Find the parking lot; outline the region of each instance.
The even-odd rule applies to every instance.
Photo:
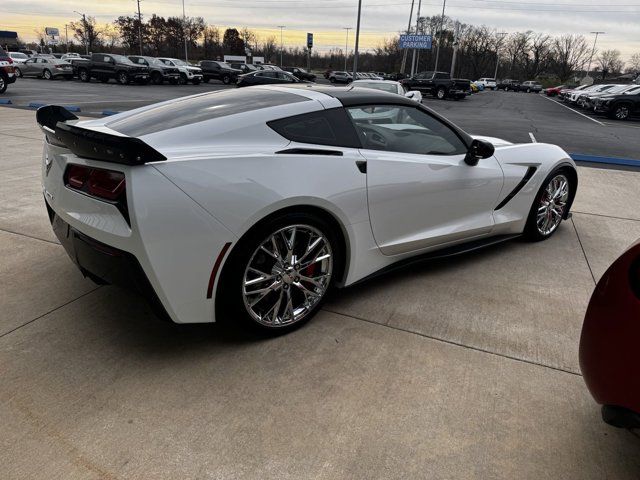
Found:
[[[640,478],[640,437],[635,433],[606,426],[580,375],[577,350],[583,316],[593,287],[611,262],[640,235],[640,172],[579,166],[580,183],[571,221],[564,222],[550,240],[537,243],[511,242],[471,254],[402,270],[335,293],[314,321],[289,335],[267,339],[240,330],[231,319],[216,325],[176,326],[159,321],[140,298],[111,286],[98,287],[81,276],[53,235],[43,203],[40,182],[41,135],[36,126],[32,109],[0,108],[0,166],[0,287],[0,421],[3,426],[1,474],[2,478],[177,478],[333,478],[634,479]],[[640,124],[593,121],[539,95],[484,91],[463,101],[423,101],[472,133],[500,137],[513,141],[557,143],[572,154],[638,159]],[[5,95],[19,108],[35,102],[77,105],[87,114],[126,110],[165,99],[226,87],[218,85],[144,87],[21,80]]]

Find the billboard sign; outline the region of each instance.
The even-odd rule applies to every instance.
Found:
[[[59,36],[59,29],[54,27],[46,27],[45,30],[46,35],[54,37],[55,36]]]
[[[307,46],[310,50],[313,46],[313,33],[307,33]]]
[[[400,35],[399,48],[404,49],[432,49],[432,35],[421,35],[403,34],[405,35]]]

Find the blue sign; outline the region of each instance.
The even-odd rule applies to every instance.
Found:
[[[399,48],[404,49],[432,49],[432,35],[419,35],[403,34],[405,35],[400,35]]]
[[[307,45],[310,50],[313,46],[313,33],[307,33]]]

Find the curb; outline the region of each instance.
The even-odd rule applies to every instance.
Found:
[[[64,108],[71,112],[81,112],[81,110],[79,106],[71,105],[63,105]],[[28,103],[28,108],[32,108],[37,109],[44,106],[49,105],[45,103],[33,102]]]
[[[120,113],[122,112],[110,110],[103,110],[102,113],[103,116],[108,116],[115,115]]]
[[[12,103],[13,102],[9,99],[0,99],[0,105],[11,105]]]
[[[631,159],[614,157],[605,157],[601,156],[570,153],[570,157],[575,161],[614,165],[630,166],[635,167],[640,167],[640,160]]]

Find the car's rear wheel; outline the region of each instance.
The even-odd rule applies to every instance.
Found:
[[[78,73],[79,79],[83,82],[88,83],[86,82],[90,82],[90,77],[89,72],[85,69],[80,69]]]
[[[15,73],[18,78],[22,78],[22,76],[23,76],[21,71],[19,67],[15,67],[15,70],[14,68]]]
[[[224,75],[223,74],[222,79],[223,84],[228,85],[231,81],[231,77],[228,75]]]
[[[436,92],[436,95],[435,95],[438,99],[442,100],[444,99],[446,95],[446,91],[443,87],[439,87]]]
[[[555,170],[546,178],[536,196],[530,211],[524,233],[526,238],[532,241],[538,241],[547,239],[555,232],[563,219],[566,215],[574,194],[575,186],[572,174],[565,168],[561,168]]]
[[[335,77],[331,77],[329,78],[330,82],[331,83],[335,84],[336,82],[336,81]]]
[[[43,78],[47,80],[52,80],[53,78],[51,71],[47,69],[46,68],[43,72]]]
[[[322,218],[307,214],[287,214],[276,218],[250,232],[234,249],[228,261],[220,281],[223,291],[217,294],[221,302],[225,302],[230,311],[237,314],[251,325],[262,330],[280,333],[297,328],[312,318],[318,311],[342,264],[342,254],[334,229]]]

